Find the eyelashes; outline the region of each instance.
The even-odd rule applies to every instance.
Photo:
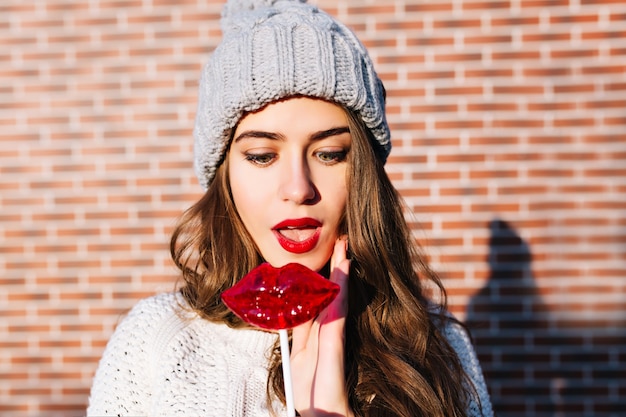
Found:
[[[271,164],[276,158],[276,154],[268,153],[245,153],[245,159],[255,165],[262,166],[267,166]]]
[[[346,160],[348,151],[346,150],[341,150],[339,151],[322,151],[316,152],[317,158],[322,162],[328,164],[332,164],[342,162]]]
[[[323,151],[325,150],[313,152],[313,154],[317,161],[324,165],[332,165],[343,162],[347,159],[348,151],[347,149],[340,149],[342,150]],[[255,165],[262,167],[268,166],[274,163],[279,157],[278,153],[270,152],[244,152],[245,160],[246,160]]]

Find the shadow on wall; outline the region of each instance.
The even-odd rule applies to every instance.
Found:
[[[497,219],[490,223],[489,261],[490,276],[485,286],[473,297],[468,306],[467,323],[470,327],[487,382],[490,388],[495,412],[500,417],[580,416],[609,417],[626,415],[626,328],[602,328],[582,321],[575,327],[563,327],[544,304],[538,292],[532,270],[532,254],[529,246],[507,222]]]

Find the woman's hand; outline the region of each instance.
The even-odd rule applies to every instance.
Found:
[[[293,329],[292,334],[292,343],[291,364],[295,407],[301,416],[353,416],[349,406],[344,377],[344,361],[345,321],[348,305],[348,287],[349,261],[346,256],[347,248],[347,238],[339,238],[335,244],[334,251],[331,257],[330,280],[340,285],[340,292],[330,305],[320,313],[318,317]]]

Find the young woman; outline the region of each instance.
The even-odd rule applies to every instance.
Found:
[[[417,248],[405,219],[402,204],[383,167],[391,146],[384,111],[384,91],[365,49],[348,29],[318,9],[301,2],[264,0],[255,2],[230,1],[223,15],[224,38],[205,69],[201,82],[195,133],[196,171],[206,194],[184,214],[172,237],[171,252],[185,282],[179,291],[142,300],[119,325],[106,348],[93,384],[88,416],[264,416],[284,414],[284,394],[277,334],[254,329],[232,314],[221,301],[220,294],[264,261],[278,268],[293,261],[309,267],[340,285],[340,294],[317,318],[292,330],[291,353],[295,406],[301,416],[492,416],[491,407],[480,368],[464,328],[446,313],[444,288]],[[425,288],[440,290],[440,305],[427,297]]]

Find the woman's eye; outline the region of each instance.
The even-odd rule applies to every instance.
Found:
[[[339,151],[320,151],[316,153],[319,160],[324,163],[329,164],[341,162],[345,160],[347,156],[347,151],[343,150]]]
[[[256,165],[264,166],[268,165],[274,160],[275,156],[275,155],[270,153],[256,154],[249,153],[249,154],[244,155],[246,160],[251,162]]]

